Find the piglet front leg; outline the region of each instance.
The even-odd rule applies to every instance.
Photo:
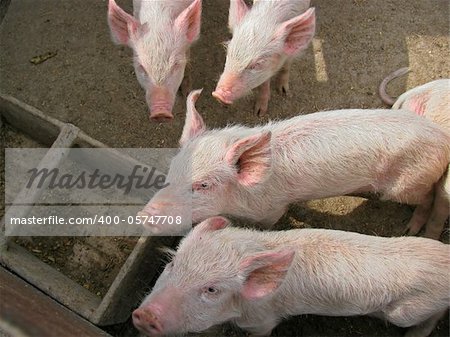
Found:
[[[278,75],[277,84],[277,91],[281,94],[288,96],[289,94],[289,84],[290,70],[292,62],[292,60],[287,60],[284,64],[280,71]]]
[[[183,98],[187,98],[188,95],[191,90],[192,86],[192,80],[191,73],[190,69],[186,68],[186,73],[185,71],[184,77],[180,86],[180,91]]]

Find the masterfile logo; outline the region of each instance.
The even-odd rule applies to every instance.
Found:
[[[57,168],[50,169],[46,168],[34,168],[27,171],[30,173],[30,178],[26,186],[29,189],[35,186],[39,188],[46,185],[48,189],[97,189],[95,188],[106,189],[114,187],[118,189],[123,190],[123,194],[129,194],[133,187],[137,189],[141,188],[152,189],[150,188],[162,189],[170,184],[165,182],[165,175],[156,173],[156,168],[152,167],[150,168],[139,165],[135,165],[130,175],[126,176],[121,174],[109,175],[111,174],[102,174],[100,170],[96,169],[92,172],[82,171],[79,175],[64,174]]]

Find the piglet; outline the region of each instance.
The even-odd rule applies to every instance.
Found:
[[[380,85],[379,90],[380,97],[385,104],[392,106],[392,109],[406,109],[431,120],[438,124],[450,133],[450,79],[443,79],[435,80],[407,91],[396,99],[389,96],[386,91],[387,84],[394,79],[407,73],[410,70],[407,68],[400,68],[389,75],[384,79]]]
[[[168,0],[156,1],[134,0],[134,16],[129,15],[118,6],[114,0],[109,0],[108,15],[108,21],[113,40],[116,44],[127,45],[134,50],[134,67],[138,81],[145,91],[146,100],[150,110],[150,119],[159,122],[166,122],[173,119],[172,111],[177,91],[181,85],[182,92],[188,94],[190,80],[188,75],[183,79],[186,65],[188,61],[190,45],[198,39],[200,32],[201,15],[202,5],[201,0]]]
[[[226,215],[252,220],[268,227],[275,223],[286,211],[290,203],[354,193],[377,193],[382,200],[391,200],[403,203],[418,205],[408,226],[409,234],[416,234],[426,222],[426,236],[436,238],[440,235],[449,211],[448,202],[449,190],[444,188],[448,182],[445,173],[450,161],[450,135],[434,123],[405,110],[366,110],[362,109],[327,111],[310,114],[251,128],[238,125],[209,131],[194,105],[201,92],[197,90],[191,93],[187,100],[187,115],[180,141],[181,149],[172,160],[166,180],[169,185],[156,193],[140,214],[146,216],[180,214],[187,206],[192,208],[192,222],[196,223],[215,215]],[[175,225],[146,222],[145,226],[157,235],[176,231]],[[191,219],[185,219],[178,230],[187,230]]]
[[[256,114],[263,115],[267,112],[270,93],[270,80],[276,73],[280,72],[278,87],[279,91],[287,93],[289,89],[289,72],[292,61],[311,43],[315,30],[315,13],[314,8],[309,8],[310,0],[255,1],[251,10],[243,0],[230,0],[229,19],[228,23],[233,36],[231,40],[227,45],[227,53],[225,67],[216,88],[212,95],[220,101],[226,104],[230,104],[254,88],[259,87],[259,92],[254,109]]]
[[[172,259],[158,279],[152,291],[132,314],[133,323],[140,331],[149,336],[159,336],[202,331],[212,326],[229,321],[256,336],[269,336],[271,332],[283,318],[294,315],[310,314],[332,316],[373,315],[407,329],[406,336],[427,337],[449,307],[450,286],[448,279],[450,260],[449,246],[438,241],[415,237],[386,238],[341,231],[318,229],[299,229],[286,231],[266,232],[231,227],[225,218],[213,217],[199,224],[181,242]]]

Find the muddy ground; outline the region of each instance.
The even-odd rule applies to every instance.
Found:
[[[192,50],[191,68],[193,73],[193,88],[205,88],[197,106],[209,127],[221,127],[229,123],[241,123],[249,125],[327,109],[350,108],[374,108],[383,107],[377,95],[377,87],[384,75],[400,67],[409,66],[413,72],[389,86],[389,91],[394,95],[431,80],[450,77],[449,40],[449,0],[339,0],[312,0],[317,10],[318,27],[315,42],[292,67],[291,97],[284,97],[273,91],[268,116],[260,119],[252,113],[253,95],[248,96],[230,107],[221,106],[210,95],[223,68],[225,53],[220,43],[230,38],[226,27],[228,0],[204,0],[202,37]],[[129,48],[114,46],[110,40],[106,19],[107,0],[13,0],[0,28],[0,91],[14,96],[61,120],[75,124],[91,136],[113,147],[176,147],[184,121],[184,102],[179,96],[174,109],[175,120],[170,124],[156,124],[149,122],[143,93],[134,76]],[[410,207],[393,203],[345,197],[294,205],[278,225],[279,229],[294,227],[319,227],[350,230],[370,234],[387,236],[400,235],[412,212]],[[300,316],[283,322],[274,332],[274,336],[401,336],[404,330],[369,317],[335,318],[311,316]],[[245,336],[242,332],[225,326],[210,335]],[[432,336],[448,336],[449,323],[447,318],[439,324]],[[126,327],[116,327],[109,331],[119,335],[134,335],[135,331]],[[29,61],[40,55],[52,56],[42,63],[35,65]],[[127,10],[131,11],[131,0],[117,1]],[[441,238],[448,243],[448,230]]]

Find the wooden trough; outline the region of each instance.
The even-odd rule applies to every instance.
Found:
[[[57,270],[39,259],[24,248],[8,239],[5,235],[5,219],[8,213],[6,208],[6,214],[1,223],[0,240],[0,263],[48,295],[78,314],[95,324],[103,326],[124,322],[129,317],[132,310],[142,298],[144,292],[143,285],[144,276],[147,288],[152,285],[158,274],[161,264],[161,257],[157,248],[163,245],[172,247],[176,241],[176,237],[153,237],[143,236],[139,238],[136,244],[103,298],[99,297]],[[115,172],[130,172],[130,167],[136,166],[137,161],[118,152],[110,149],[106,150],[106,145],[90,137],[74,125],[62,122],[46,115],[42,112],[10,96],[0,94],[0,123],[7,124],[19,132],[25,134],[44,146],[53,148],[42,160],[41,164],[48,168],[56,167],[65,160],[69,148],[77,147],[92,148],[105,148],[103,157],[98,159],[95,164],[106,170],[113,164]],[[21,203],[32,204],[40,198],[40,190],[22,189],[19,193]],[[20,210],[22,216],[26,216],[34,206],[25,206]]]

